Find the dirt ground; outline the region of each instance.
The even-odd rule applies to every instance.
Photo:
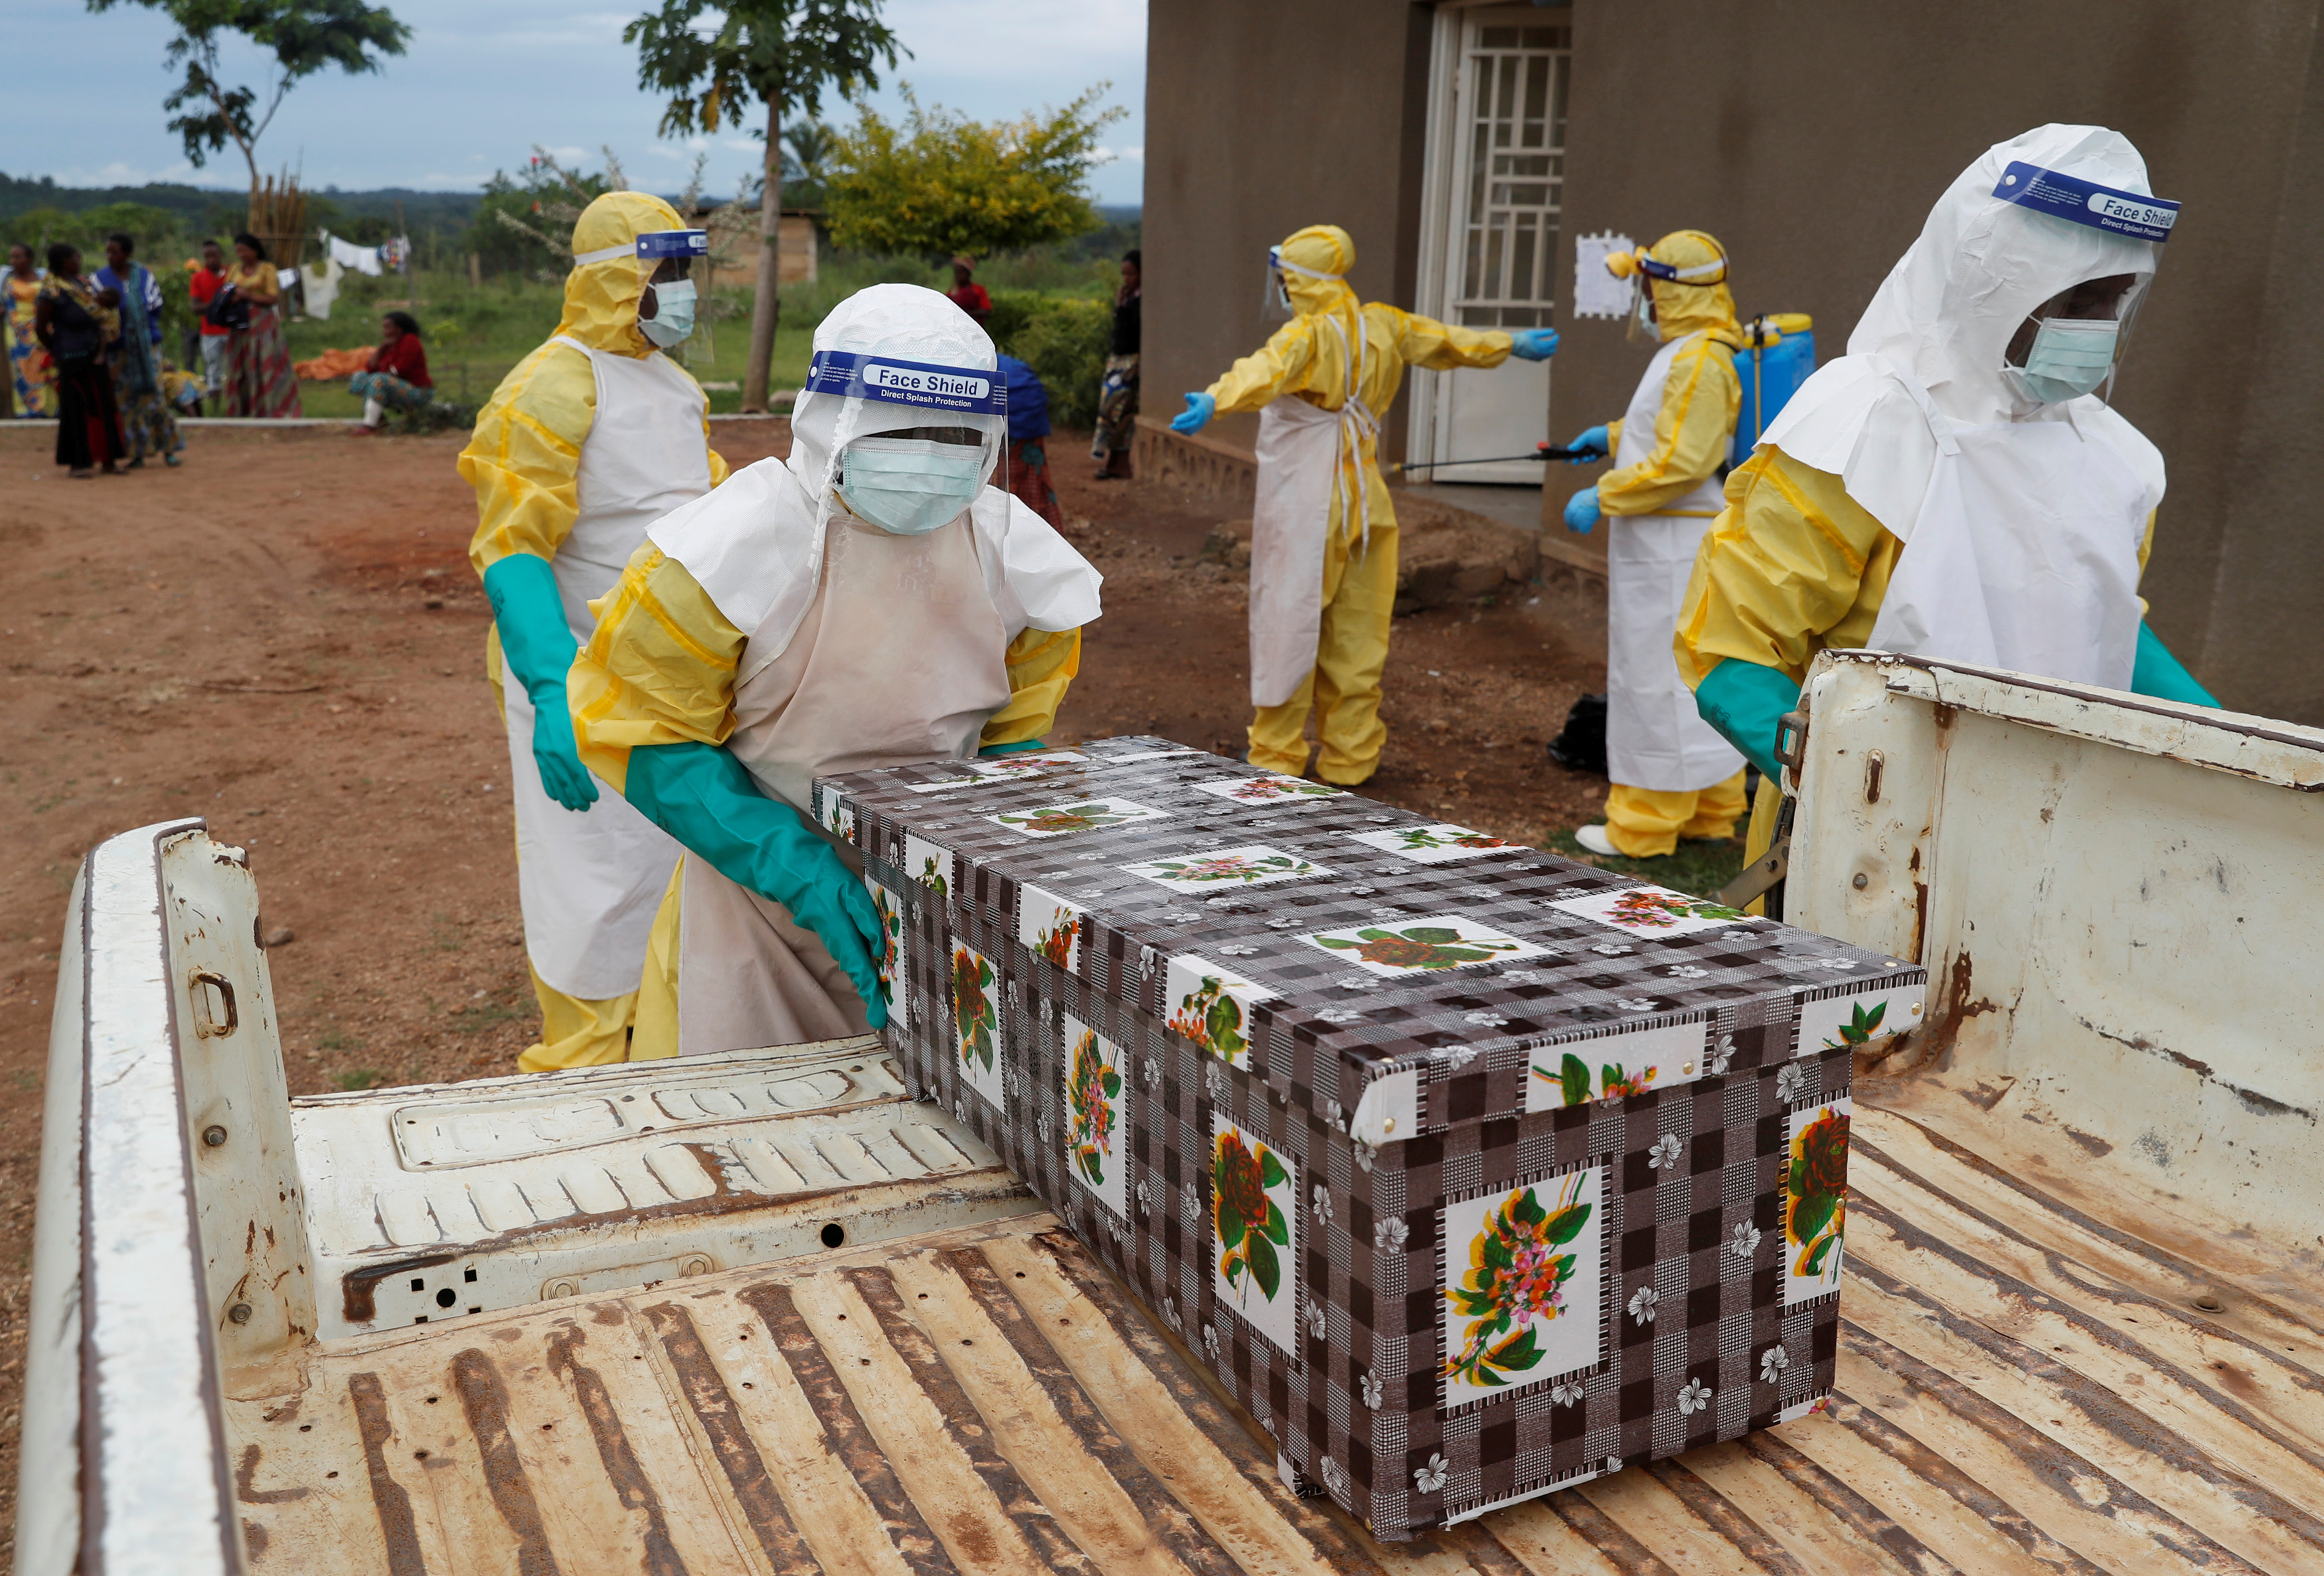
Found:
[[[79,859],[114,833],[191,814],[249,850],[269,929],[292,933],[269,957],[292,1091],[301,1092],[505,1074],[537,1026],[521,945],[509,805],[510,756],[483,674],[487,606],[466,558],[475,505],[452,467],[460,440],[195,429],[183,468],[73,482],[50,463],[51,428],[0,431],[0,614],[7,668],[0,693],[0,802],[14,834],[0,876],[0,1543],[11,1542],[23,1332],[48,1032],[64,903]],[[1598,814],[1605,784],[1554,767],[1543,751],[1577,694],[1603,687],[1603,599],[1589,583],[1554,565],[1548,580],[1478,605],[1426,611],[1397,622],[1383,711],[1390,740],[1372,795],[1504,835],[1538,842]],[[1205,536],[1227,512],[1156,485],[1093,482],[1084,442],[1058,434],[1051,456],[1074,540],[1106,575],[1105,604],[1053,742],[1139,731],[1239,755],[1248,714],[1243,577],[1200,557]],[[719,422],[715,443],[739,466],[788,444],[784,422]]]

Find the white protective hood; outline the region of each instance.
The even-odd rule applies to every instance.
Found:
[[[966,427],[982,433],[984,487],[970,509],[985,583],[1011,640],[1028,627],[1056,632],[1079,627],[1098,618],[1100,575],[1058,533],[1014,496],[990,484],[1006,445],[1006,407],[952,409],[827,391],[842,382],[820,359],[794,407],[789,457],[763,460],[735,473],[719,488],[658,521],[647,535],[664,553],[685,566],[730,622],[751,637],[738,684],[780,654],[813,602],[820,581],[826,523],[842,506],[835,493],[840,455],[856,438],[915,427]],[[837,306],[816,330],[812,346],[819,358],[879,356],[922,368],[955,369],[968,385],[998,383],[996,351],[984,330],[942,294],[916,285],[881,284],[862,290]]]
[[[2136,276],[2133,300],[2153,278],[2160,244],[2052,217],[1994,195],[2010,164],[2022,162],[2122,191],[2152,195],[2143,159],[2126,138],[2106,128],[2050,124],[1992,147],[1958,177],[1933,207],[1921,234],[1882,284],[1849,340],[1848,354],[1819,369],[1790,401],[1762,438],[1803,465],[1841,476],[1851,497],[1900,539],[1908,540],[1940,450],[1950,447],[1951,428],[2029,420],[2070,420],[2083,436],[2115,447],[2160,502],[2165,478],[2160,452],[2097,394],[2046,406],[2017,397],[2002,377],[2005,349],[2028,315],[2049,299],[2085,280],[2125,273]]]

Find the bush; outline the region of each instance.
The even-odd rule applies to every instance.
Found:
[[[995,295],[991,326],[996,343],[1002,351],[1027,363],[1041,379],[1047,392],[1049,417],[1055,426],[1087,430],[1093,425],[1105,364],[1110,355],[1112,309],[1111,301],[1004,292]]]

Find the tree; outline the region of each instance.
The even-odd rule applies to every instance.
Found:
[[[334,64],[349,74],[377,71],[383,56],[402,54],[410,31],[384,7],[365,6],[360,0],[129,0],[164,14],[179,30],[164,52],[170,65],[185,67],[184,81],[164,100],[164,108],[177,113],[166,124],[180,136],[187,159],[198,169],[231,141],[245,159],[254,190],[260,183],[254,147],[295,83]],[[226,33],[239,33],[274,56],[273,78],[263,89],[223,82],[218,48]],[[106,12],[123,0],[87,0],[91,11]]]
[[[761,197],[761,254],[742,409],[765,410],[779,308],[778,287],[783,120],[792,111],[817,117],[826,87],[847,97],[878,87],[877,68],[883,62],[891,70],[903,49],[881,19],[879,0],[664,0],[659,7],[626,25],[622,39],[640,47],[640,85],[668,96],[660,129],[675,137],[743,123],[745,106],[754,99],[765,106],[765,172]]]
[[[891,124],[866,107],[855,129],[840,139],[825,177],[826,207],[835,242],[844,247],[889,254],[948,255],[1017,250],[1079,235],[1102,223],[1086,189],[1087,172],[1097,161],[1099,134],[1126,112],[1095,109],[1109,86],[1102,82],[1062,109],[986,125],[939,106],[924,108],[906,87],[908,113],[903,126]]]
[[[820,120],[807,120],[793,124],[784,132],[785,152],[782,161],[782,178],[786,195],[796,207],[821,208],[825,199],[825,179],[837,138],[835,129]]]

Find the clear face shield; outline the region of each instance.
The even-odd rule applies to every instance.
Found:
[[[2153,280],[2158,248],[2174,228],[2180,204],[2105,186],[2021,162],[2011,162],[1992,195],[2061,220],[2148,245],[2120,248],[2127,266],[2083,279],[2035,307],[2014,333],[2003,354],[2002,377],[2017,396],[2040,403],[2060,402],[2094,392],[2110,399],[2112,384],[2133,322]]]
[[[1659,343],[1661,336],[1653,289],[1654,281],[1706,286],[1725,281],[1729,264],[1723,255],[1703,264],[1680,267],[1658,261],[1642,247],[1634,253],[1610,254],[1606,261],[1609,271],[1618,278],[1628,278],[1632,286],[1631,308],[1626,321],[1626,339],[1632,343]]]
[[[996,369],[945,366],[873,354],[821,351],[812,360],[805,391],[819,407],[826,396],[837,403],[828,488],[852,516],[891,536],[925,535],[959,518],[974,500],[999,461],[1007,425],[1005,384]]]
[[[632,257],[648,283],[640,301],[639,326],[641,333],[656,346],[670,348],[681,344],[694,331],[699,294],[696,274],[709,251],[706,230],[681,229],[642,233],[632,242],[575,255],[575,264],[580,266]]]
[[[1263,319],[1273,321],[1286,321],[1296,315],[1297,307],[1289,291],[1286,275],[1335,281],[1343,280],[1343,275],[1308,269],[1282,258],[1280,246],[1268,250],[1261,311]]]
[[[2096,392],[2107,399],[2132,324],[2153,275],[2125,272],[2083,281],[2055,295],[2031,312],[2015,332],[2004,353],[2003,378],[2018,396],[2042,403],[2057,402]]]

